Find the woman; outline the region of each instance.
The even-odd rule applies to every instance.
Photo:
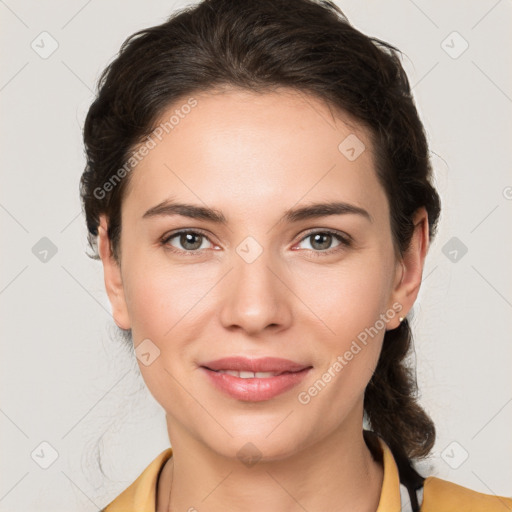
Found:
[[[133,345],[145,384],[165,411],[170,444],[105,511],[296,511],[493,510],[512,509],[512,499],[482,494],[447,481],[418,474],[412,463],[429,455],[435,440],[435,425],[416,401],[414,381],[404,360],[412,343],[407,316],[419,293],[425,258],[439,219],[440,200],[433,186],[426,137],[395,47],[356,31],[333,2],[267,0],[251,1],[209,0],[174,14],[167,22],[132,35],[100,78],[98,96],[88,112],[83,133],[88,162],[80,185],[93,256],[101,259],[114,319]]]

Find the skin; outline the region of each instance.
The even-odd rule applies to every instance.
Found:
[[[419,291],[428,245],[427,212],[421,207],[414,216],[415,231],[409,248],[401,259],[394,254],[387,198],[376,177],[369,135],[346,115],[333,113],[321,100],[286,89],[258,94],[229,88],[222,93],[193,95],[199,103],[134,169],[122,204],[121,264],[115,263],[106,231],[108,218],[101,217],[98,245],[104,269],[105,284],[117,326],[132,330],[135,347],[148,337],[161,353],[148,367],[137,360],[147,387],[164,409],[173,455],[161,472],[157,489],[157,512],[197,510],[291,511],[376,511],[383,481],[382,467],[374,461],[362,437],[363,393],[378,361],[385,330],[395,328],[411,308]],[[268,401],[250,402],[234,399],[215,389],[197,366],[202,362],[232,355],[282,357],[313,366],[304,383]],[[298,401],[297,394],[311,387],[360,334],[397,302],[403,309],[305,406]],[[278,221],[287,209],[336,199],[367,209],[373,221],[356,214],[328,216],[291,223]],[[179,216],[142,217],[145,211],[172,196],[176,201],[214,208],[226,215],[228,226]],[[349,134],[355,134],[367,147],[355,161],[349,161],[337,148]],[[350,235],[355,242],[348,248],[335,239],[316,242],[307,230],[331,229]],[[235,250],[250,235],[263,248],[260,256],[249,264]],[[172,231],[187,228],[206,232],[185,246],[177,236],[162,246],[161,239]],[[248,441],[257,447],[262,459],[250,468],[241,462],[236,454]],[[168,119],[177,104],[162,113],[162,120]],[[169,247],[190,252],[194,254],[174,254]],[[330,255],[314,255],[334,249]]]

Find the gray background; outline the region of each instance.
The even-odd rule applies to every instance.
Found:
[[[132,354],[114,339],[115,329],[103,283],[102,264],[86,257],[86,229],[79,202],[78,183],[84,164],[81,129],[100,71],[113,58],[125,38],[138,29],[157,24],[187,2],[98,0],[29,2],[0,0],[2,63],[0,75],[1,141],[0,221],[2,238],[0,286],[1,338],[1,452],[0,511],[98,510],[125,488],[168,443],[163,411],[145,389]],[[433,2],[405,0],[357,2],[337,1],[356,28],[398,46],[405,53],[404,62],[431,145],[437,185],[443,203],[440,230],[428,254],[420,296],[414,308],[413,326],[422,403],[436,422],[438,438],[426,469],[432,474],[485,493],[510,495],[512,478],[512,386],[510,377],[512,317],[511,240],[512,176],[510,170],[512,71],[510,64],[512,5],[511,0]],[[101,452],[105,477],[95,461]],[[50,51],[54,40],[59,46],[50,56],[40,54]]]

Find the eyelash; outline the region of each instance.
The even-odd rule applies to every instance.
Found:
[[[299,241],[297,245],[304,241],[306,239],[316,234],[327,234],[332,236],[341,243],[339,245],[331,249],[321,250],[309,250],[316,257],[328,256],[337,252],[351,247],[354,241],[347,235],[343,235],[339,232],[327,229],[323,230],[314,230],[306,233]],[[169,245],[168,246],[170,240],[184,234],[193,234],[202,236],[210,241],[208,235],[200,230],[182,230],[164,236],[161,240],[161,245],[165,246],[165,249],[178,254],[184,254],[188,256],[194,256],[202,251],[200,250],[188,250],[188,251],[177,249]]]

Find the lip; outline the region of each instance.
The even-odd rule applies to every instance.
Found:
[[[258,359],[253,359],[242,357],[228,357],[205,363],[199,367],[214,386],[221,391],[238,400],[255,402],[269,400],[291,389],[300,383],[313,367],[282,358],[267,357]],[[219,373],[218,370],[226,370],[260,372],[271,372],[279,374],[272,377],[262,378],[242,378],[224,373]]]

